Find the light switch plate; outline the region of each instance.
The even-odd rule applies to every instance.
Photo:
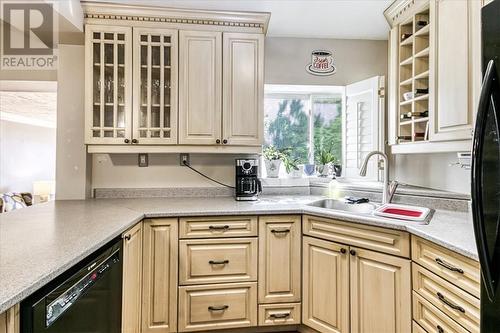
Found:
[[[138,166],[141,167],[148,167],[148,154],[144,153],[140,153],[139,155],[138,153]]]

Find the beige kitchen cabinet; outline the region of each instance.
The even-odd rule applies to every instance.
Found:
[[[261,145],[263,141],[263,114],[264,74],[264,38],[263,34],[233,33],[223,33],[223,109],[222,119],[223,123],[222,142],[231,145]]]
[[[435,72],[434,89],[437,93],[433,94],[435,112],[430,121],[430,138],[434,141],[438,141],[471,139],[473,126],[473,119],[476,106],[472,95],[477,92],[473,87],[474,81],[481,80],[479,67],[474,72],[474,62],[480,62],[479,57],[473,53],[473,48],[480,49],[479,40],[474,34],[475,29],[479,29],[480,21],[473,18],[473,6],[480,8],[480,1],[434,0],[430,2],[431,20],[431,26],[435,26],[433,38],[435,42],[433,46]]]
[[[283,302],[288,303],[301,301],[301,216],[293,215],[288,216],[259,216],[259,303],[278,303]]]
[[[85,144],[124,144],[132,141],[132,27],[127,27],[100,25],[85,25]]]
[[[348,251],[349,247],[326,241],[306,236],[303,236],[303,289],[302,312],[302,323],[320,332],[327,333],[349,333],[349,262]]]
[[[350,304],[351,332],[356,333],[371,332],[402,333],[411,331],[411,260],[400,258],[368,250],[350,247]]]
[[[304,236],[303,241],[303,283],[302,320],[303,324],[321,332],[331,333],[336,332],[397,332],[402,333],[411,331],[411,260],[374,251]]]
[[[178,69],[178,31],[174,29],[166,29],[133,27],[133,88],[134,94],[132,139],[133,143],[144,144],[177,144],[177,97],[178,89],[177,85]]]
[[[0,313],[0,333],[20,333],[20,321],[19,308],[19,304],[16,305],[10,308],[6,311],[4,313]]]
[[[213,145],[221,143],[222,89],[222,33],[218,31],[179,31],[179,144],[192,144]]]
[[[123,245],[123,281],[122,285],[123,289],[122,300],[122,333],[137,333],[141,332],[141,322],[142,286],[142,258],[143,254],[142,250],[143,244],[143,226],[142,222],[136,225],[122,235],[124,240]]]
[[[88,153],[206,153],[253,154],[260,153],[263,141],[264,39],[271,13],[243,12],[227,12],[140,6],[119,6],[102,3],[83,4],[86,35],[85,73],[85,141]]]
[[[481,1],[427,0],[418,1],[406,0],[397,0],[383,13],[391,26],[389,34],[388,90],[388,141],[393,154],[454,152],[470,150],[474,118],[481,82],[480,25],[480,15]],[[405,94],[414,92],[418,89],[426,89],[409,98],[405,98]]]
[[[174,218],[163,218],[161,219],[146,219],[143,223],[142,295],[142,333],[148,333],[161,332],[159,333],[177,332],[177,290],[178,268],[178,221]]]

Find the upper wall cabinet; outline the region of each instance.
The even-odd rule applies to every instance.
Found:
[[[388,142],[393,153],[425,153],[470,150],[471,145],[472,131],[476,106],[481,82],[480,63],[480,1],[428,0],[397,0],[385,11],[385,15],[392,27],[389,36],[389,43],[388,122]]]
[[[264,76],[264,36],[260,34],[223,33],[223,71],[224,75],[223,114],[223,143],[225,139],[227,144],[246,145],[261,145],[263,141],[263,108]]]
[[[132,94],[132,31],[131,27],[120,27],[97,25],[86,25],[86,52],[85,59],[86,63],[85,80],[85,108],[86,112],[85,123],[85,138],[87,144],[123,144],[125,140],[131,140],[131,126],[132,114],[131,110]]]
[[[179,144],[221,144],[222,76],[222,32],[189,31],[180,31],[180,67],[179,134]]]
[[[177,49],[178,31],[171,29],[137,28],[133,27],[133,66],[134,86],[133,91],[139,93],[134,95],[133,120],[133,143],[148,144],[177,144],[177,58],[178,53]]]
[[[84,6],[86,29],[86,63],[85,136],[89,153],[135,153],[139,152],[260,153],[263,136],[264,39],[270,14],[262,13],[203,11],[85,2]]]

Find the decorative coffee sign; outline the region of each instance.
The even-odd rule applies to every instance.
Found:
[[[336,72],[336,68],[333,61],[333,57],[332,52],[325,50],[316,50],[311,53],[311,63],[306,66],[306,69],[310,74],[322,76],[332,75]]]

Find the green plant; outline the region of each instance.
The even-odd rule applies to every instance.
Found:
[[[293,170],[298,170],[299,168],[298,169],[299,158],[294,158],[288,155],[283,158],[283,163],[285,167],[287,173],[289,173]]]
[[[283,150],[278,149],[274,146],[273,145],[269,145],[263,149],[263,154],[265,159],[268,160],[278,160],[283,159],[284,155],[282,151]]]
[[[331,151],[325,149],[321,149],[316,157],[316,163],[320,165],[325,165],[329,163],[334,163],[336,162],[336,158],[335,157],[331,152]]]

